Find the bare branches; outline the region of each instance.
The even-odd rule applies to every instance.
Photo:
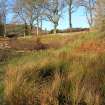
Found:
[[[79,2],[80,6],[83,6],[84,8],[86,17],[90,27],[92,27],[94,23],[94,17],[95,15],[94,14],[95,12],[96,0],[80,0]]]
[[[50,22],[54,24],[54,33],[56,33],[56,29],[58,25],[59,19],[61,18],[63,9],[64,7],[63,1],[61,0],[48,0],[45,5],[44,8],[45,12],[44,12],[46,17],[47,17]]]
[[[72,15],[75,11],[76,13],[77,8],[78,10],[79,5],[78,4],[78,0],[66,0],[66,2],[68,6],[69,19],[69,27],[72,28]]]
[[[30,25],[30,33],[33,28],[35,21],[39,22],[37,20],[41,15],[42,10],[41,5],[41,4],[40,0],[16,0],[14,7],[14,11],[15,15],[19,16],[21,20],[22,20],[25,25],[28,24],[26,25]]]

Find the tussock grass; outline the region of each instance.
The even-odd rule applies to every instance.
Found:
[[[13,105],[23,105],[23,103],[26,105],[35,105],[33,104],[39,105],[37,104],[44,105],[72,105],[85,105],[83,104],[90,105],[100,105],[104,103],[104,96],[105,76],[105,68],[104,70],[105,64],[105,55],[99,54],[79,54],[77,55],[69,53],[64,52],[60,53],[56,57],[52,55],[52,56],[46,58],[40,59],[30,62],[32,60],[28,61],[23,64],[18,64],[18,66],[12,67],[13,66],[8,66],[7,71],[5,77],[5,99],[8,104]]]

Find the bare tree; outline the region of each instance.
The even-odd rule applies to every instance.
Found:
[[[60,17],[61,19],[62,14],[63,6],[64,8],[63,1],[61,0],[48,0],[46,4],[45,5],[45,14],[49,21],[54,24],[54,32],[56,35],[56,31],[58,24]]]
[[[41,0],[16,0],[16,2],[14,8],[15,16],[13,17],[18,18],[19,18],[23,21],[25,28],[25,34],[29,33],[27,31],[28,26],[30,26],[30,34],[35,24],[35,20],[37,22],[39,21],[37,21],[39,17],[41,14],[41,3],[39,1]],[[38,23],[37,24],[38,26]]]
[[[94,22],[94,17],[95,13],[94,15],[95,12],[96,0],[80,0],[80,5],[84,7],[85,8],[85,12],[88,23],[90,27],[92,27]]]
[[[14,14],[13,20],[15,20],[15,22],[20,24],[21,23],[25,24],[24,25],[24,35],[28,34],[27,30],[28,32],[27,28],[28,28],[27,18],[26,11],[25,12],[24,5],[25,5],[23,1],[24,0],[16,0],[14,4],[13,10]]]
[[[69,19],[69,27],[72,28],[72,14],[76,11],[79,6],[78,4],[78,0],[66,0],[66,2],[68,6]]]

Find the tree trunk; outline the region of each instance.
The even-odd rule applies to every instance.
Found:
[[[4,36],[4,27],[3,23],[0,22],[0,35]]]
[[[2,11],[3,11],[2,16],[3,27],[4,29],[3,28],[4,33],[3,31],[4,37],[6,37],[6,4],[7,0],[3,0],[2,6],[3,4]]]
[[[93,14],[91,9],[90,11],[90,27],[92,27],[93,23]]]
[[[72,11],[71,4],[69,6],[69,28],[72,28],[72,17],[71,14],[72,16]]]
[[[57,24],[54,24],[54,33],[56,36],[57,30]]]
[[[37,37],[39,34],[39,21],[37,17]]]
[[[41,15],[41,17],[41,30],[43,26],[42,17]]]
[[[40,23],[41,31],[41,35],[43,32],[42,33],[43,28],[42,30],[43,26],[42,15],[41,17]]]
[[[24,26],[24,38],[27,34],[28,36],[28,30],[27,23],[25,23]]]
[[[93,23],[93,18],[91,12],[88,13],[88,10],[86,10],[86,16],[89,26],[92,27]]]
[[[31,24],[30,22],[30,36],[32,34],[33,26],[32,22]]]
[[[93,19],[92,6],[91,1],[89,0],[89,11],[90,21],[90,25],[89,23],[90,27],[92,27],[93,23]]]
[[[4,37],[6,37],[6,24],[4,24]]]

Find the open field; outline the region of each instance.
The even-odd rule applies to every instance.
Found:
[[[0,105],[6,104],[7,105],[105,105],[105,39],[101,37],[94,32],[80,32],[78,33],[69,33],[65,35],[64,34],[60,35],[52,35],[33,37],[28,37],[24,38],[22,37],[15,39],[6,39],[6,42],[1,39],[4,43],[7,43],[8,47],[0,50]]]

